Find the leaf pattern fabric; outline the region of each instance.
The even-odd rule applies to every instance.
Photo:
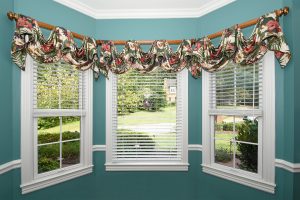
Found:
[[[37,21],[29,17],[19,15],[18,19],[16,23],[16,29],[14,35],[12,43],[11,53],[13,61],[22,69],[25,70],[25,60],[28,53],[35,61],[42,63],[55,63],[61,61],[63,61],[76,67],[77,69],[82,70],[92,69],[96,77],[98,77],[100,72],[106,75],[107,71],[100,68],[100,65],[97,50],[97,46],[96,42],[93,38],[87,37],[83,39],[81,47],[78,47],[75,42],[72,33],[68,30],[61,27],[55,27],[53,31],[51,31],[49,38],[45,39],[42,33],[40,28],[37,23]]]
[[[152,71],[159,67],[168,72],[179,72],[185,68],[189,70],[193,77],[197,78],[201,76],[202,69],[211,72],[221,70],[230,61],[243,65],[248,65],[260,61],[267,51],[274,51],[277,59],[282,67],[285,67],[291,58],[291,54],[278,21],[277,14],[273,12],[260,17],[250,37],[246,39],[240,29],[236,26],[224,30],[219,44],[216,48],[208,37],[183,41],[174,52],[166,40],[158,40],[154,41],[149,50],[145,53],[137,41],[127,41],[123,49],[119,52],[112,41],[102,41],[100,48],[100,53],[98,54],[96,41],[93,38],[85,37],[81,47],[77,47],[71,32],[61,27],[56,27],[51,33],[47,41],[44,37],[37,23],[34,19],[21,15],[18,18],[11,51],[13,60],[20,68],[25,69],[25,61],[27,53],[37,61],[43,63],[54,63],[63,60],[81,70],[93,69],[97,78],[101,72],[106,78],[109,71],[116,74],[124,74],[132,68],[142,73],[147,73]]]

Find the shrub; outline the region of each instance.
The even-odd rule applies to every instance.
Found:
[[[249,171],[253,172],[257,172],[257,168],[258,150],[257,145],[253,145],[240,143],[237,143],[237,147],[240,154],[238,155],[237,156],[241,163],[239,165],[240,168]],[[252,120],[254,121],[245,118],[243,123],[241,123],[237,130],[238,130],[238,134],[236,138],[236,140],[249,142],[256,143],[258,142],[258,121],[256,120]]]
[[[38,158],[39,156],[38,165],[38,169],[39,173],[50,171],[59,168],[59,163],[58,158],[59,160],[60,151],[59,144],[52,144],[48,145],[40,146],[38,152]],[[80,141],[73,141],[69,142],[63,143],[62,154],[64,164],[74,164],[79,163],[80,155]],[[38,140],[39,144],[44,143],[42,144],[47,143],[55,142],[59,141],[60,135],[59,133],[46,133],[42,134],[39,134]],[[80,133],[75,131],[76,132],[63,132],[62,135],[63,140],[67,140],[80,138]]]
[[[38,173],[41,173],[53,170],[58,169],[60,164],[59,163],[57,160],[53,160],[46,157],[41,157],[40,159],[39,157],[38,164]]]
[[[215,155],[215,161],[218,162],[229,162],[231,159],[231,155],[228,151],[228,150],[222,147],[217,149],[216,148]]]
[[[136,149],[145,149],[150,150],[155,148],[155,141],[150,137],[144,133],[138,132],[130,132],[130,130],[120,129],[122,130],[118,130],[117,134],[117,139],[120,145],[121,143],[124,150],[123,152],[130,152],[132,151],[132,147],[136,147]]]
[[[223,131],[233,131],[233,122],[224,123],[226,122],[224,122],[222,123],[223,127]]]
[[[38,142],[39,144],[55,142],[59,141],[60,137],[60,133],[42,133],[38,135]],[[80,138],[80,133],[76,131],[74,132],[67,131],[62,133],[62,139],[65,140],[76,139]]]
[[[59,125],[60,124],[60,120],[59,117],[41,117],[43,118],[38,118],[38,130],[41,130],[51,128]],[[68,123],[76,121],[78,121],[81,119],[78,117],[62,117],[62,122],[64,123]]]

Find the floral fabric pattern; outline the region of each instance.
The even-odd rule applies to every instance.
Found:
[[[273,12],[260,17],[250,37],[246,39],[240,29],[236,26],[224,30],[219,44],[216,48],[208,37],[191,40],[183,40],[174,52],[166,40],[155,40],[147,52],[143,51],[140,45],[137,41],[127,41],[121,52],[118,52],[116,47],[112,41],[102,41],[99,57],[97,51],[97,44],[93,38],[85,37],[80,48],[76,46],[71,32],[61,27],[56,27],[51,33],[49,38],[45,40],[37,23],[34,19],[20,15],[17,21],[17,26],[12,44],[12,50],[11,52],[13,60],[20,68],[24,69],[26,56],[28,54],[39,62],[46,63],[53,63],[62,60],[73,65],[78,69],[82,70],[93,69],[97,78],[101,72],[106,78],[109,71],[116,74],[122,74],[131,69],[135,69],[142,73],[147,73],[152,71],[159,67],[168,72],[178,72],[186,68],[190,71],[193,77],[197,78],[201,76],[201,69],[211,72],[221,70],[230,61],[243,65],[247,65],[255,63],[262,59],[267,51],[274,51],[277,59],[282,67],[285,67],[291,58],[291,54],[278,21],[277,14]]]
[[[40,28],[35,20],[29,17],[20,15],[16,23],[16,28],[13,39],[11,53],[13,61],[23,70],[25,70],[25,60],[28,53],[35,61],[42,63],[55,63],[61,61],[61,60],[74,66],[78,69],[82,70],[91,69],[95,72],[95,76],[98,77],[100,72],[106,74],[106,70],[100,69],[96,42],[93,38],[85,37],[82,42],[82,46],[78,47],[75,42],[72,34],[70,31],[60,27],[56,27],[50,34],[49,38],[46,40],[43,35]]]

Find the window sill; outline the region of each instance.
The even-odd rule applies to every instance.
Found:
[[[221,169],[207,165],[202,164],[203,172],[206,173],[222,178],[241,184],[260,190],[274,194],[276,185],[274,183],[270,183],[258,178],[250,177],[243,175],[237,174],[233,172],[227,170]]]
[[[189,164],[187,163],[162,163],[117,163],[107,163],[105,164],[106,168],[106,171],[188,171],[188,168]]]
[[[25,184],[23,184],[20,186],[22,190],[22,194],[30,193],[31,192],[44,188],[60,183],[82,176],[87,174],[92,173],[93,169],[93,165],[89,165],[91,166],[82,167],[71,170],[66,171],[53,175],[42,178],[37,179]]]

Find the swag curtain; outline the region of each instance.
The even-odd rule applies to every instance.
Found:
[[[63,60],[81,70],[85,70],[89,69],[93,70],[96,78],[98,78],[100,73],[107,77],[108,71],[118,74],[126,73],[129,69],[135,69],[142,73],[150,72],[159,67],[168,72],[178,72],[185,68],[189,70],[194,78],[201,77],[201,69],[212,72],[222,69],[230,60],[236,63],[243,65],[253,64],[261,59],[265,55],[268,50],[274,51],[277,59],[282,67],[285,67],[291,58],[291,54],[278,21],[277,14],[273,12],[260,17],[250,37],[246,39],[240,29],[236,26],[224,30],[219,44],[216,48],[208,37],[191,40],[183,40],[175,52],[172,49],[166,40],[159,40],[155,41],[147,52],[143,51],[140,45],[137,41],[127,41],[122,51],[118,52],[116,47],[112,41],[103,41],[100,47],[100,53],[98,53],[97,45],[95,39],[89,37],[85,37],[80,47],[77,46],[71,32],[61,27],[56,27],[51,33],[48,39],[45,39],[38,25],[37,20],[19,14],[12,44],[11,54],[13,60],[21,69],[25,70],[25,61],[27,54],[33,57],[37,62],[46,63],[53,63]]]

